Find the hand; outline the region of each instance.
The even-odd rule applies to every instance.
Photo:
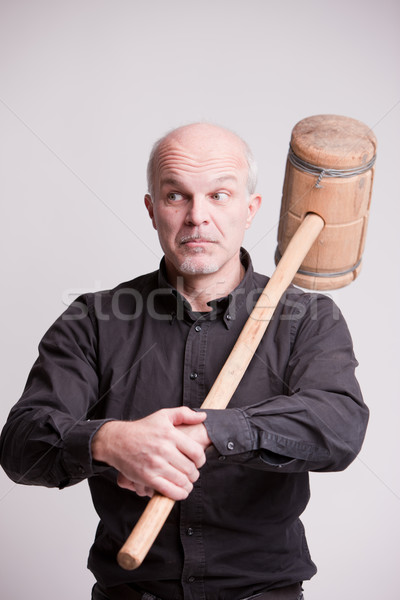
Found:
[[[111,421],[104,424],[95,435],[92,442],[92,457],[115,467],[119,473],[118,484],[122,487],[134,491],[139,495],[153,496],[154,490],[175,500],[181,500],[187,497],[199,475],[198,469],[205,463],[204,438],[196,428],[206,419],[206,413],[196,412],[186,407],[163,409],[137,421]]]
[[[204,451],[212,444],[205,427],[203,423],[201,423],[194,425],[189,425],[185,424],[177,426],[177,429],[182,432],[193,440],[200,444]],[[130,481],[119,472],[118,479],[118,484],[122,487],[134,491],[141,496],[153,496],[155,490],[138,482]]]

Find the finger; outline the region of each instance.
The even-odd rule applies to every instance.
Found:
[[[203,422],[195,425],[185,425],[187,424],[177,426],[176,428],[201,446],[204,451],[211,445],[212,445],[212,441],[209,437],[208,432]]]
[[[184,500],[187,498],[193,486],[190,487],[190,489],[183,488],[174,484],[170,480],[160,478],[159,480],[155,481],[155,489],[161,494],[170,498],[175,501]]]
[[[170,483],[174,488],[180,488],[185,491],[184,498],[192,489],[192,483],[198,479],[199,473],[194,463],[178,450],[175,443],[171,442],[163,445],[161,454],[149,456],[147,462],[141,465],[139,469],[137,464],[135,470],[130,470],[129,465],[118,474],[118,485],[127,489],[142,493],[145,487],[151,490],[156,490],[164,493],[159,487],[161,481],[164,486],[166,481]],[[168,493],[174,493],[170,489]]]
[[[198,479],[199,473],[196,462],[200,465],[204,464],[202,455],[206,456],[201,446],[196,442],[178,430],[174,430],[174,440],[163,447],[162,457],[153,457],[154,471],[158,470],[161,475],[183,487],[185,484],[185,478],[192,483]]]
[[[173,425],[177,426],[178,425],[185,424],[192,425],[196,424],[201,423],[206,419],[207,415],[205,412],[194,411],[187,407],[179,407],[175,409],[171,409],[169,413],[169,417]]]
[[[150,487],[135,483],[136,493],[138,496],[145,497],[152,497],[154,494],[154,490],[150,488]]]
[[[119,473],[117,479],[117,484],[122,488],[127,489],[131,491],[136,492],[137,495],[142,496],[147,496],[152,497],[154,494],[154,489],[137,482],[134,482],[125,477],[122,473]]]
[[[182,500],[186,499],[193,488],[192,484],[187,477],[169,465],[165,470],[166,476],[157,475],[152,478],[150,486],[140,483],[132,481],[119,472],[117,480],[118,485],[123,488],[136,492],[140,496],[153,496],[155,491],[174,500]]]
[[[192,483],[198,479],[199,473],[194,463],[178,450],[175,443],[169,442],[168,444],[164,444],[160,455],[152,455],[138,468],[137,463],[132,470],[129,464],[124,465],[118,475],[117,480],[118,485],[123,488],[134,491],[140,495],[150,495],[156,490],[165,494],[164,487],[168,481],[168,495],[175,500],[178,494],[179,499],[187,496],[193,488]]]
[[[198,469],[204,465],[206,461],[206,458],[204,450],[200,444],[185,434],[184,432],[177,430],[177,439],[176,441],[178,450],[189,459],[190,462]]]
[[[131,480],[126,477],[121,473],[118,473],[117,480],[117,485],[122,488],[125,489],[136,492],[136,485]]]
[[[190,492],[192,488],[192,483],[196,481],[199,476],[199,472],[194,463],[190,460],[175,447],[172,447],[165,450],[163,461],[159,460],[159,466],[153,470],[153,476],[157,477],[159,476],[167,480],[173,484],[184,489],[188,492]],[[149,480],[150,485],[153,486],[153,478]]]

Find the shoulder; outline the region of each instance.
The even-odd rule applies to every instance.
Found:
[[[156,288],[158,284],[158,270],[149,273],[141,275],[131,280],[126,281],[119,284],[113,288],[96,292],[92,294],[92,297],[110,297],[122,295],[125,290],[128,294],[130,290],[137,290],[138,292],[147,293]]]

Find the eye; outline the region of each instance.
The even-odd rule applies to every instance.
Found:
[[[167,194],[167,198],[169,202],[170,201],[173,202],[173,203],[182,201],[184,198],[182,194],[174,192],[171,192]]]
[[[218,201],[218,202],[222,202],[228,200],[229,196],[229,194],[224,192],[217,192],[212,195],[212,199]]]

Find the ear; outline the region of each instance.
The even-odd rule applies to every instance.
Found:
[[[154,213],[154,207],[153,202],[150,195],[146,194],[144,198],[145,205],[147,209],[149,215],[152,221],[153,227],[157,230]]]
[[[251,224],[253,219],[261,205],[262,201],[262,197],[258,194],[254,194],[250,196],[250,197],[248,205],[248,213],[246,221],[246,229],[248,229],[249,228]]]

